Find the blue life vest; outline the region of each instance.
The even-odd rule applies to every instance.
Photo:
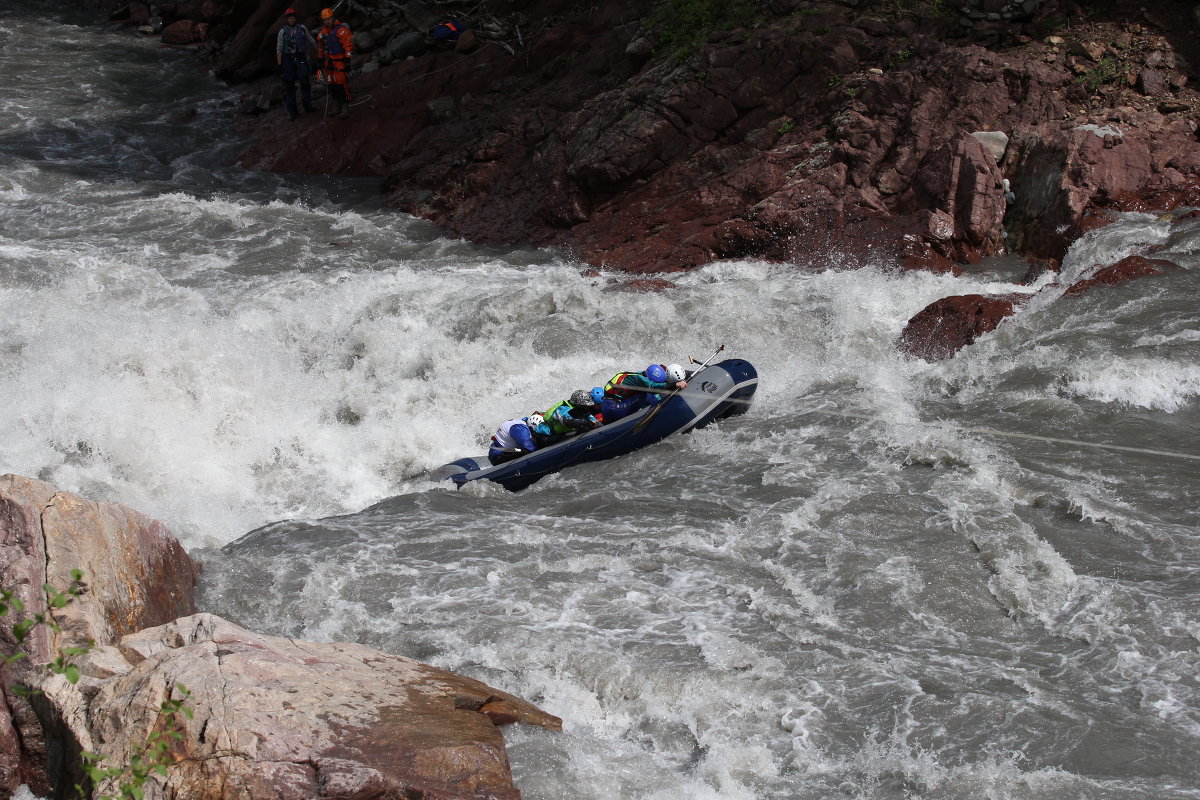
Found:
[[[308,50],[308,30],[300,23],[294,26],[285,26],[283,30],[283,54],[298,59],[306,59]]]
[[[321,33],[324,40],[324,48],[326,56],[337,56],[344,55],[345,52],[340,41],[337,36],[337,32],[345,26],[341,22],[329,29],[328,33]]]

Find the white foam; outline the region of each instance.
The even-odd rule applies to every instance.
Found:
[[[1102,359],[1088,359],[1076,364],[1065,386],[1073,394],[1091,399],[1171,412],[1177,411],[1189,405],[1200,393],[1200,365],[1182,364],[1161,359],[1109,357]]]

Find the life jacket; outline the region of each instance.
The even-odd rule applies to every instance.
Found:
[[[435,24],[430,30],[430,37],[436,41],[453,41],[458,39],[467,28],[465,24],[458,20],[450,20],[446,22]]]
[[[493,448],[503,450],[510,450],[522,446],[513,435],[512,429],[517,426],[521,426],[528,429],[528,426],[524,420],[518,418],[502,422],[497,431],[491,438],[491,443]]]
[[[337,34],[341,29],[345,28],[344,23],[339,22],[328,30],[322,29],[321,35],[324,45],[324,54],[328,57],[335,57],[344,56],[346,52]]]
[[[553,433],[560,435],[570,432],[572,428],[566,425],[561,419],[557,412],[564,408],[563,415],[575,416],[570,412],[574,411],[574,407],[567,401],[561,401],[550,408],[543,414],[545,422]]]
[[[285,26],[283,30],[282,54],[301,59],[305,59],[308,51],[308,31],[303,25],[298,23],[294,26]]]
[[[624,399],[634,393],[623,387],[623,381],[627,376],[634,375],[639,373],[631,371],[625,371],[615,375],[606,383],[604,388],[606,397],[617,399]]]

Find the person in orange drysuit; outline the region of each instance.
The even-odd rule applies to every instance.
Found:
[[[343,118],[348,117],[350,96],[348,84],[348,74],[352,52],[352,36],[348,27],[335,18],[332,8],[327,8],[321,11],[322,27],[317,36],[318,57],[321,61],[324,80],[327,85],[330,97],[334,103],[333,113]]]

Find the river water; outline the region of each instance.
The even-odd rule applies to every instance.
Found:
[[[381,206],[373,182],[253,174],[231,165],[244,143],[230,129],[232,92],[196,68],[190,56],[56,10],[5,7],[0,78],[0,470],[42,478],[63,489],[125,503],[165,521],[205,565],[201,607],[268,634],[356,641],[477,677],[563,717],[564,733],[506,728],[516,782],[526,798],[1200,798],[1200,511],[1200,226],[1133,214],[1072,247],[1064,269],[1074,277],[1155,246],[1183,270],[1053,303],[1040,296],[993,334],[939,365],[901,357],[893,345],[906,320],[937,297],[1013,289],[1014,266],[989,262],[962,279],[897,272],[891,263],[841,270],[837,255],[810,267],[729,261],[670,278],[673,288],[652,294],[621,289],[621,276],[585,277],[580,264],[538,249],[473,247]],[[480,451],[496,423],[648,361],[704,359],[719,345],[758,367],[761,387],[750,413],[617,460],[574,468],[515,495],[489,483],[456,490],[422,480],[428,469]]]

